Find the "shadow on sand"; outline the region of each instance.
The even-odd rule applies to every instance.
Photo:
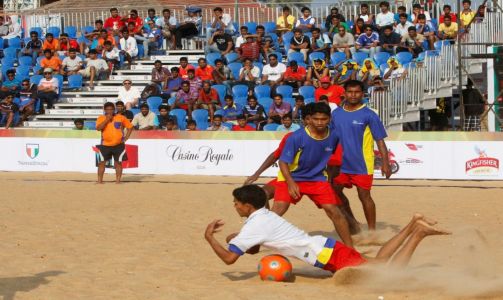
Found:
[[[16,292],[28,292],[37,288],[42,285],[47,284],[51,282],[47,277],[52,277],[60,275],[66,273],[62,271],[48,271],[29,276],[16,277],[4,278],[0,278],[0,294],[3,298],[3,300],[13,300],[15,296]]]

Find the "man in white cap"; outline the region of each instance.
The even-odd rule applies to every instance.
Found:
[[[41,102],[47,104],[47,109],[53,109],[53,103],[58,99],[59,95],[59,81],[53,77],[53,70],[50,68],[45,68],[43,72],[44,78],[41,79],[38,85],[38,91],[37,95]],[[41,112],[44,111],[43,107]]]
[[[129,110],[137,105],[141,96],[140,92],[137,88],[132,86],[132,81],[129,79],[125,79],[123,82],[123,86],[119,88],[118,99],[118,100],[123,101],[126,107],[126,110]]]

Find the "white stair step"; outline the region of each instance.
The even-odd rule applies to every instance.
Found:
[[[28,121],[23,123],[25,127],[38,128],[70,128],[74,127],[74,123],[71,121]]]
[[[98,103],[102,104],[106,102],[115,102],[117,99],[117,97],[70,97],[66,98],[63,98],[59,101],[74,104],[91,104]]]
[[[200,54],[204,54],[204,50],[199,50],[195,49],[197,50],[167,50],[166,53],[168,55],[181,55]]]
[[[127,79],[134,81],[139,80],[149,80],[151,79],[151,75],[111,75],[109,79],[111,81],[120,81],[121,85],[123,81]]]
[[[81,97],[90,96],[108,96],[117,97],[118,94],[117,87],[111,87],[116,89],[114,90],[100,90],[96,89],[93,91],[86,91],[70,92],[66,92],[62,94],[65,96],[72,97],[76,97],[83,96]]]
[[[71,114],[62,115],[54,114],[46,114],[42,115],[37,115],[34,120],[43,120],[68,119],[82,118],[85,116],[82,114],[77,114],[79,115]],[[100,114],[89,114],[85,115],[86,120],[87,119],[96,119],[99,117],[98,116],[102,115],[102,111],[101,110]]]
[[[45,113],[47,115],[52,115],[50,116],[57,115],[81,115],[83,114],[83,110],[79,109],[47,109]]]
[[[116,88],[123,85],[122,82],[122,80],[103,80],[96,83],[100,85],[95,85],[95,91],[97,87],[110,86],[112,86]],[[143,79],[139,80],[135,80],[131,79],[133,83],[133,86],[141,87],[143,89],[147,83],[148,84],[151,83],[150,77],[148,80]]]
[[[166,55],[160,55],[152,56],[151,55],[150,60],[152,63],[156,60],[167,61],[174,61],[179,62],[180,58],[183,57],[187,57],[188,61],[191,62],[197,62],[198,59],[205,56],[203,51],[198,52],[200,53],[193,54],[183,55],[185,54],[179,55],[170,54]],[[147,62],[149,61],[137,61],[137,63],[142,63]]]
[[[96,102],[92,103],[83,103],[85,104],[79,103],[64,103],[54,104],[54,106],[58,109],[78,108],[85,107],[97,107],[102,108],[103,106],[103,102]]]

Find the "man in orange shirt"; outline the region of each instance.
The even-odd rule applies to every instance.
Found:
[[[114,157],[114,165],[116,172],[116,184],[120,183],[122,174],[122,161],[127,159],[125,147],[125,143],[129,138],[133,130],[133,126],[124,115],[115,114],[115,105],[110,102],[104,103],[104,115],[98,117],[96,124],[96,129],[101,132],[101,144],[97,146],[99,152],[98,175],[98,183],[102,185],[106,161]],[[124,127],[126,129],[126,133],[124,136]]]
[[[56,39],[54,37],[52,33],[47,33],[46,36],[46,38],[43,44],[42,49],[45,50],[51,50],[53,53],[59,49],[59,41]]]
[[[340,86],[335,84],[331,85],[331,81],[329,77],[327,76],[326,76],[320,79],[321,86],[315,90],[315,99],[317,103],[320,99],[320,96],[325,95],[327,96],[330,103],[334,103],[338,105],[339,106],[342,101],[345,92],[344,88]]]
[[[42,74],[44,69],[47,68],[51,68],[55,73],[59,73],[60,69],[62,65],[62,62],[58,56],[54,55],[52,51],[50,49],[46,49],[45,51],[44,49],[44,55],[45,57],[41,60],[40,64],[41,68],[38,74]]]
[[[188,63],[188,58],[186,57],[181,57],[179,61],[180,62],[179,71],[179,75],[182,79],[183,80],[187,80],[188,78],[188,76],[187,71],[191,69],[195,69],[193,65]]]
[[[195,76],[200,78],[203,82],[208,81],[212,82],[213,80],[212,72],[214,71],[213,67],[207,64],[207,60],[204,58],[199,58],[198,63],[198,67],[195,72]]]

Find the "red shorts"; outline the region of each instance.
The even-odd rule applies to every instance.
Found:
[[[371,190],[372,185],[373,181],[373,175],[363,174],[351,174],[341,173],[335,178],[334,179],[334,184],[338,185],[342,185],[347,188],[351,188],[354,186],[353,185],[361,188],[367,190]]]
[[[301,200],[302,196],[307,195],[320,209],[322,204],[330,204],[339,205],[343,202],[336,196],[331,186],[328,182],[295,182],[299,187],[300,192],[300,196],[298,199],[294,199],[289,193],[287,183],[283,181],[277,181],[276,186],[274,200],[280,202],[287,202],[295,204]]]
[[[341,144],[339,144],[336,149],[335,151],[330,158],[327,164],[329,166],[341,166],[342,164],[342,158],[343,152]]]
[[[361,254],[354,249],[347,246],[337,241],[334,247],[332,254],[329,261],[325,265],[322,269],[334,272],[346,267],[358,266],[367,262],[367,260],[361,256]]]
[[[277,178],[274,179],[266,183],[265,185],[269,185],[270,186],[276,187],[278,182],[277,179]]]

